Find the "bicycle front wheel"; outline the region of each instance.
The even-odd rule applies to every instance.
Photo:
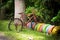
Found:
[[[23,23],[21,19],[15,18],[14,20],[10,20],[9,24],[8,25],[8,29],[11,31],[17,31],[18,32],[22,30],[23,28]]]

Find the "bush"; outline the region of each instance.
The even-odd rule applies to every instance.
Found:
[[[59,10],[57,16],[54,17],[50,20],[58,25],[59,24],[60,24],[60,12]],[[57,24],[57,23],[58,23],[58,24]]]

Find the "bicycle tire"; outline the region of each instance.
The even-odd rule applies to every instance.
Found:
[[[18,32],[22,31],[23,28],[23,23],[21,19],[15,18],[15,19],[10,19],[10,22],[8,23],[8,28],[10,31],[15,31],[15,30],[17,31],[18,30]],[[14,21],[16,19],[19,21],[19,23],[21,23],[21,25],[19,25],[19,30],[18,29],[16,30],[16,27]],[[12,27],[12,26],[14,26]]]

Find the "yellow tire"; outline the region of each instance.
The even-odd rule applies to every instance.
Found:
[[[59,29],[60,31],[60,27],[56,27],[58,26],[54,27],[54,29],[52,31],[52,35],[56,35],[58,32]]]

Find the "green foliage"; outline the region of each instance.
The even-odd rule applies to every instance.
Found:
[[[58,15],[59,15],[59,13],[58,14],[57,13],[55,13],[55,11],[52,10],[56,10],[56,9],[54,9],[54,6],[53,6],[56,2],[58,2],[58,1],[54,1],[54,0],[53,1],[52,0],[28,0],[28,1],[26,5],[28,5],[26,9],[26,14],[28,14],[31,13],[32,10],[31,9],[34,8],[35,9],[35,15],[39,17],[39,20],[42,20],[43,22],[45,22],[45,23],[51,23],[51,20],[52,22],[56,22],[57,23],[57,22],[60,22],[59,20],[60,19]],[[33,3],[31,5],[29,5],[29,3]],[[55,2],[55,3],[52,4],[52,2]],[[55,14],[57,14],[57,16]],[[31,6],[31,5],[33,5]],[[57,4],[58,5],[58,4]],[[58,9],[57,9],[58,10]]]
[[[5,9],[4,17],[5,19],[9,19],[13,14],[14,16],[14,0],[3,0],[1,3],[1,4],[0,8],[3,9],[1,8]]]
[[[60,10],[57,15],[58,16],[53,17],[51,21],[54,22],[60,22]]]
[[[32,13],[31,10],[35,7],[29,7],[31,6],[27,7],[25,13],[27,14]]]
[[[47,8],[42,5],[41,4],[39,8],[29,6],[28,8],[27,6],[25,13],[27,14],[32,13],[32,9],[34,9],[34,12],[37,17],[39,17],[39,20],[47,23],[49,20],[50,22],[50,15],[49,14],[51,13],[50,10],[46,9]]]

